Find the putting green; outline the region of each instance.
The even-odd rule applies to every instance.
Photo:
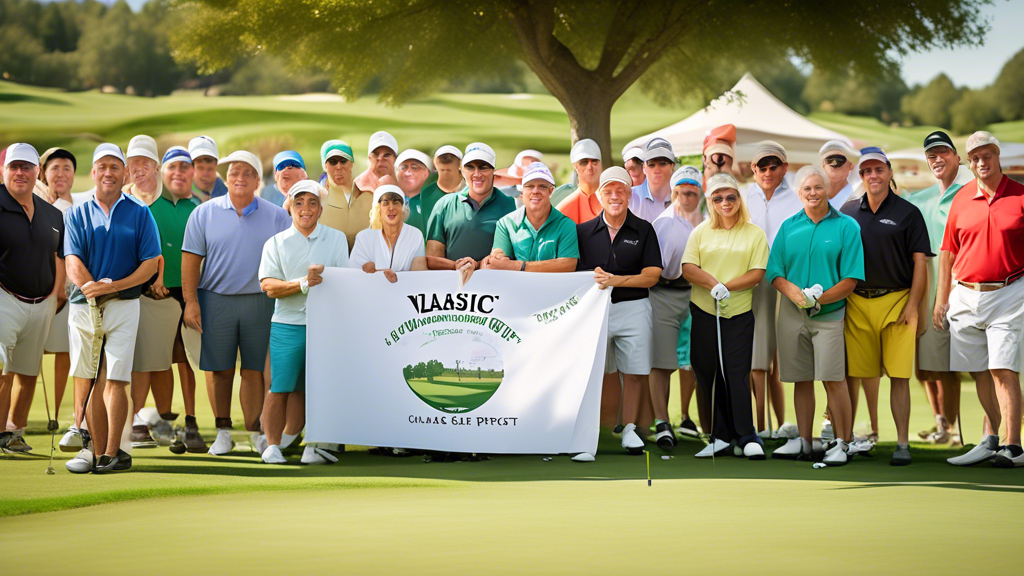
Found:
[[[1014,554],[1024,519],[1006,510],[1020,510],[1020,490],[971,490],[953,486],[776,481],[657,480],[651,488],[638,479],[626,481],[508,483],[501,485],[441,482],[429,487],[249,494],[161,499],[0,520],[0,531],[18,535],[18,546],[5,547],[3,564],[10,573],[140,573],[253,573],[395,573],[440,574],[543,573],[626,574],[636,570],[676,573],[685,567],[687,573],[868,574],[947,573],[952,553],[962,557],[973,574],[1016,569]],[[70,538],[70,528],[88,529],[88,537]],[[61,554],[52,553],[60,540]]]
[[[489,399],[501,384],[502,380],[498,378],[489,378],[477,379],[468,375],[463,380],[456,377],[435,377],[432,382],[425,378],[405,379],[410,388],[419,398],[432,407],[443,412],[454,413],[460,413],[467,412],[479,407]]]

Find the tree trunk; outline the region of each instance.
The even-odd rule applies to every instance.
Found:
[[[558,98],[565,109],[569,119],[571,140],[574,143],[581,139],[588,138],[593,139],[600,146],[603,167],[621,164],[621,158],[612,150],[610,129],[611,111],[617,97],[598,93],[590,87],[584,86],[574,86],[567,89],[563,97]]]

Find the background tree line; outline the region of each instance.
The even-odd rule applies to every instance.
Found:
[[[177,89],[215,89],[215,93],[237,95],[282,94],[338,90],[328,72],[265,53],[240,59],[212,74],[201,74],[194,60],[174,51],[170,33],[188,28],[189,11],[198,9],[192,2],[173,4],[171,0],[150,0],[136,13],[122,0],[110,6],[93,0],[41,3],[36,0],[0,0],[0,76],[9,81],[74,90],[111,87],[117,91],[144,96],[166,95]],[[869,77],[856,72],[828,73],[815,69],[805,70],[784,56],[754,63],[723,66],[713,76],[702,81],[709,93],[726,89],[748,70],[789,106],[801,112],[822,111],[874,117],[888,123],[941,126],[963,134],[997,121],[1011,121],[1024,118],[1024,49],[1008,61],[993,84],[980,90],[957,87],[942,73],[925,85],[908,87],[895,70]],[[537,76],[523,63],[509,57],[504,64],[491,62],[467,75],[465,68],[454,72],[444,91],[483,92],[547,92]],[[680,102],[671,90],[645,90],[654,100],[666,105]],[[371,79],[363,89],[363,94],[377,94],[383,89],[384,79]]]

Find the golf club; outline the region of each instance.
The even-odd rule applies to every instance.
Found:
[[[51,440],[50,453],[48,465],[46,472],[47,475],[54,475],[55,471],[52,465],[52,461],[54,449],[54,436],[58,428],[58,424],[56,420],[51,417],[46,386],[45,375],[41,361],[40,376],[42,380],[42,385],[48,421],[47,428],[51,435]]]
[[[721,302],[716,299],[716,329],[717,335],[718,353],[723,381],[725,380],[724,358],[722,348],[722,343],[720,323],[720,318]],[[717,380],[717,373],[712,383],[711,414],[712,444],[712,454],[713,468],[715,461],[715,451],[713,443],[714,439],[713,435],[714,431],[715,407],[715,384]]]

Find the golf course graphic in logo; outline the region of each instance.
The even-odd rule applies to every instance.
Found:
[[[414,361],[403,367],[403,375],[410,389],[424,402],[433,408],[446,413],[467,413],[479,407],[489,400],[501,384],[504,376],[504,369],[501,356],[497,350],[478,336],[464,333],[455,333],[429,341],[418,349]]]

